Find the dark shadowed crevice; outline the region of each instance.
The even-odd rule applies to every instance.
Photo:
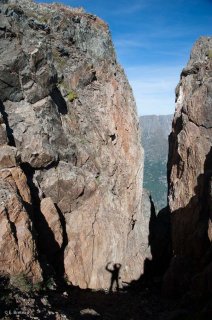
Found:
[[[58,165],[60,160],[58,155],[57,159],[53,159],[52,162],[49,163],[43,166],[36,167],[35,169],[38,170],[48,170],[54,168],[56,168]]]
[[[163,276],[167,269],[169,265],[172,256],[171,237],[171,224],[170,213],[167,206],[164,208],[156,215],[154,204],[150,195],[151,213],[149,224],[149,235],[148,239],[152,257],[152,260],[146,259],[144,263],[144,278],[150,279],[155,276]]]
[[[85,192],[85,186],[82,191],[77,197],[76,199],[77,199],[83,196]]]
[[[15,140],[13,135],[13,131],[11,127],[9,126],[8,115],[5,110],[5,108],[3,103],[0,99],[0,112],[2,115],[4,122],[6,126],[6,130],[8,139],[8,143],[10,146],[14,146],[15,148]]]
[[[113,134],[109,135],[111,139],[112,143],[116,138],[116,134]]]
[[[62,212],[56,203],[55,206],[59,215],[60,220],[63,232],[63,242],[59,253],[58,254],[58,262],[56,268],[57,274],[62,277],[63,277],[65,273],[64,262],[64,255],[65,249],[68,243],[68,238],[66,228],[66,223],[65,218]]]
[[[58,109],[58,112],[63,115],[66,115],[68,112],[68,110],[66,102],[62,95],[60,91],[57,87],[55,87],[50,94],[51,97],[53,101],[56,105]]]
[[[65,223],[64,218],[57,206],[56,208],[58,212],[63,230],[63,244],[61,249],[55,238],[54,233],[53,233],[40,209],[41,204],[41,200],[39,196],[39,190],[34,181],[33,178],[35,171],[29,163],[22,163],[21,168],[26,176],[28,185],[30,189],[31,196],[32,202],[32,220],[36,231],[37,237],[36,241],[39,254],[39,260],[44,272],[44,278],[49,278],[49,270],[46,270],[46,262],[51,265],[54,269],[56,275],[61,276],[64,272],[64,250],[67,244],[67,236],[65,228]]]
[[[190,199],[189,203],[184,207],[179,208],[172,212],[172,238],[174,255],[172,259],[168,270],[164,278],[163,291],[167,296],[180,297],[190,290],[194,293],[197,292],[200,297],[203,293],[204,298],[211,294],[208,289],[207,285],[201,277],[201,272],[203,275],[205,271],[210,264],[212,259],[212,250],[211,243],[208,232],[209,222],[212,218],[211,212],[212,204],[212,147],[210,151],[206,156],[204,167],[204,173],[201,173],[197,178],[197,183],[194,189],[194,194]],[[197,222],[191,224],[192,220]]]
[[[5,211],[7,219],[11,229],[12,234],[15,240],[16,244],[18,244],[18,240],[16,226],[14,222],[10,220],[10,219],[7,208],[5,208]]]

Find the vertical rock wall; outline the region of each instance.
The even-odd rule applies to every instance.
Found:
[[[212,160],[212,47],[212,39],[207,37],[201,37],[195,44],[192,50],[190,59],[187,66],[183,70],[181,74],[181,78],[176,90],[176,109],[173,122],[172,132],[170,138],[168,169],[169,194],[168,198],[172,221],[172,241],[174,258],[170,269],[166,277],[172,282],[172,286],[177,292],[177,287],[182,286],[179,290],[183,291],[185,286],[189,283],[193,274],[200,271],[212,258],[206,259],[206,252],[209,257],[211,239],[211,194]],[[174,283],[173,277],[177,281]]]
[[[105,288],[109,286],[111,274],[104,269],[109,262],[122,264],[120,275],[123,281],[130,281],[139,277],[143,270],[143,263],[148,251],[144,228],[147,223],[141,211],[143,156],[140,145],[139,128],[135,105],[131,89],[122,69],[117,63],[113,47],[107,25],[97,17],[78,10],[56,5],[39,5],[29,1],[4,1],[8,3],[1,6],[0,21],[0,88],[1,112],[4,119],[1,136],[2,141],[8,139],[11,166],[19,170],[32,196],[31,202],[33,211],[31,221],[38,234],[36,241],[38,254],[45,256],[58,272],[65,273],[70,282],[83,288]],[[3,154],[0,164],[8,156]],[[18,163],[14,160],[18,153]],[[1,256],[4,250],[1,246]],[[9,265],[7,271],[12,271]],[[24,227],[21,234],[25,234]],[[17,185],[21,182],[17,179]]]

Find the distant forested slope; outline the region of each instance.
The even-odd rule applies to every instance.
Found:
[[[165,206],[166,206],[167,188],[166,172],[166,168],[168,152],[168,136],[171,130],[171,124],[173,115],[149,115],[140,117],[140,122],[142,133],[142,145],[143,145],[145,154],[144,159],[144,188],[148,189],[151,193],[153,199],[157,210],[159,210]]]

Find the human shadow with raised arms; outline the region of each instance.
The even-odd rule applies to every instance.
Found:
[[[117,292],[118,292],[120,288],[119,283],[119,278],[121,277],[119,277],[121,266],[121,265],[122,264],[118,263],[113,264],[113,268],[111,268],[109,267],[111,263],[110,261],[109,264],[108,262],[105,268],[107,271],[111,273],[111,281],[110,285],[109,292],[113,292],[114,283],[115,285],[116,283],[116,288]]]

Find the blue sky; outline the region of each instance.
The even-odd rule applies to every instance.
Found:
[[[74,7],[82,7],[88,12],[99,16],[109,24],[118,60],[124,68],[133,89],[139,115],[150,114],[168,114],[174,112],[175,88],[179,80],[180,73],[182,69],[186,64],[189,58],[191,48],[196,40],[203,35],[212,36],[212,0],[101,0],[65,0],[61,1],[55,0]],[[43,0],[38,2],[53,2]]]

